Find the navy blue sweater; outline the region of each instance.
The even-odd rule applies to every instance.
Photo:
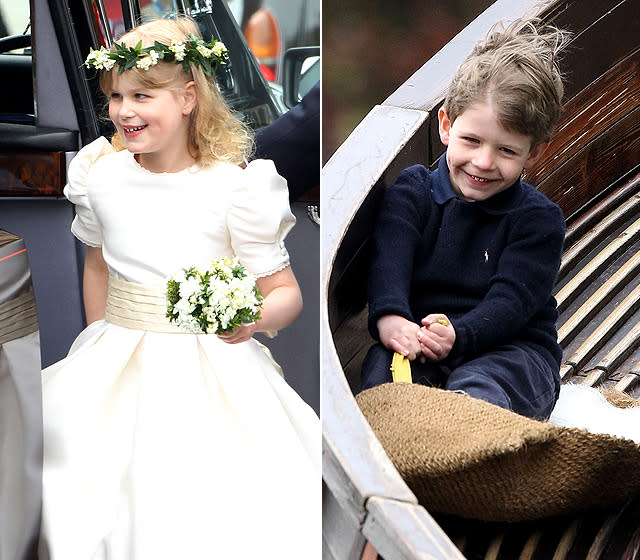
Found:
[[[566,223],[560,208],[531,186],[520,182],[484,201],[470,202],[458,199],[451,185],[444,155],[436,171],[431,172],[421,165],[412,166],[402,172],[394,185],[387,190],[373,236],[373,252],[369,283],[369,331],[378,340],[377,321],[382,315],[397,314],[417,323],[429,313],[443,313],[449,317],[456,332],[456,340],[448,359],[458,362],[467,360],[505,344],[524,344],[539,352],[553,367],[559,367],[562,353],[557,341],[556,323],[557,317],[556,302],[552,294],[561,258]]]

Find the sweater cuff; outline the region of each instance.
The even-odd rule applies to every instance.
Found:
[[[455,321],[451,321],[452,326],[455,330],[456,336],[454,344],[448,356],[451,360],[456,361],[474,353],[475,343],[472,331],[464,326],[464,322],[458,323]]]

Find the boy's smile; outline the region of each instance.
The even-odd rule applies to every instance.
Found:
[[[478,201],[485,200],[511,186],[521,175],[523,168],[533,164],[546,148],[546,143],[531,148],[531,137],[504,129],[498,121],[490,102],[482,101],[471,105],[451,123],[444,108],[440,109],[438,115],[441,141],[447,146],[447,163],[452,186],[458,196],[467,201]]]

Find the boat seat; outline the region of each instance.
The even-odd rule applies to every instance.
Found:
[[[639,396],[640,344],[640,174],[636,174],[588,211],[580,221],[574,222],[567,232],[567,243],[560,270],[556,293],[560,315],[558,323],[558,339],[564,352],[561,374],[563,382],[577,382],[591,386],[614,387],[635,397]]]

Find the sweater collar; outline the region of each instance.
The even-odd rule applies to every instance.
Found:
[[[520,204],[524,195],[524,190],[521,181],[518,179],[515,183],[508,188],[494,195],[487,200],[475,202],[469,202],[461,200],[459,202],[465,204],[471,204],[487,213],[499,215],[507,213]],[[457,196],[451,184],[448,166],[446,162],[446,151],[440,158],[437,169],[432,174],[431,188],[433,195],[433,200],[439,205],[443,205],[452,199],[457,199]]]

